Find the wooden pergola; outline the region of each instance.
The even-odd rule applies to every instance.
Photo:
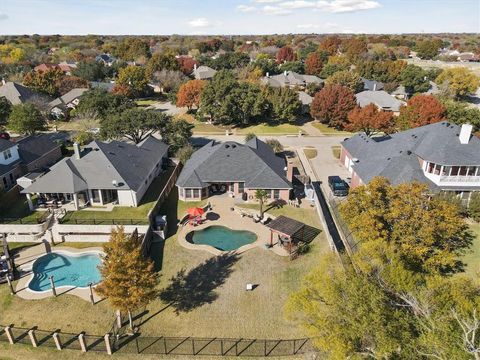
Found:
[[[282,215],[273,220],[266,225],[270,230],[271,234],[270,241],[270,245],[273,246],[274,234],[278,235],[278,240],[281,246],[288,250],[291,257],[294,254],[300,242],[307,243],[311,242],[320,232],[320,230],[296,220]]]

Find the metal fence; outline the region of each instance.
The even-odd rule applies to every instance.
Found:
[[[148,219],[85,219],[81,218],[77,219],[72,219],[68,218],[64,220],[60,220],[60,224],[67,224],[86,225],[84,224],[93,225],[149,225]]]

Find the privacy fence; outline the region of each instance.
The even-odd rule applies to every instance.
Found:
[[[116,353],[135,354],[177,355],[200,356],[204,355],[213,356],[273,357],[298,355],[313,351],[311,340],[307,338],[282,340],[264,339],[203,338],[189,337],[162,337],[144,336],[139,333],[133,335],[108,333],[103,336],[83,333],[76,334],[57,331],[48,331],[35,328],[30,328],[7,326],[1,326],[0,335],[0,341],[12,344],[26,344],[35,347],[48,347],[60,350],[69,349],[84,352],[96,351],[111,355]]]

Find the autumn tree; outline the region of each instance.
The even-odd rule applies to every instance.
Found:
[[[16,133],[24,135],[32,135],[39,131],[46,130],[46,122],[44,117],[41,113],[33,104],[29,103],[25,103],[12,106],[11,111],[9,115],[7,127],[10,130]]]
[[[265,142],[275,153],[279,153],[283,151],[284,150],[283,146],[278,139],[272,138],[271,139],[267,139]]]
[[[402,129],[414,128],[441,121],[445,119],[445,112],[446,110],[442,103],[433,96],[425,94],[418,94],[413,97],[407,102],[407,106],[402,106],[400,109],[400,114],[397,119],[397,126]]]
[[[191,144],[187,144],[179,149],[178,150],[175,155],[175,156],[182,164],[186,164],[186,163],[190,158],[195,151],[195,150]]]
[[[122,59],[126,61],[134,61],[140,58],[144,58],[145,59],[150,57],[150,49],[149,44],[144,41],[138,37],[129,37],[122,40],[119,45],[115,50],[115,55]]]
[[[358,106],[353,109],[348,115],[348,122],[345,126],[346,130],[354,132],[362,131],[368,136],[370,136],[380,132],[387,133],[394,131],[395,125],[394,117],[392,112],[387,112],[377,108],[375,104],[370,104],[362,108]]]
[[[276,60],[277,64],[281,64],[285,62],[289,62],[294,61],[296,60],[296,56],[294,51],[291,47],[287,46],[283,46],[285,47],[280,48],[277,53],[276,56]]]
[[[76,88],[88,88],[89,86],[89,82],[79,77],[73,76],[62,76],[57,82],[56,86],[60,95],[63,95]]]
[[[178,71],[180,68],[179,62],[177,60],[173,51],[165,51],[165,52],[153,54],[151,58],[148,61],[145,68],[146,76],[150,80],[155,72],[163,70]]]
[[[51,96],[58,96],[58,89],[57,85],[59,80],[64,76],[61,70],[56,68],[54,69],[49,69],[45,71],[33,72],[35,71],[30,72],[26,74],[23,80],[24,85],[33,89],[41,93]]]
[[[347,39],[342,42],[342,49],[345,54],[350,61],[355,61],[367,53],[367,43],[364,38],[356,37],[352,37]]]
[[[189,75],[191,74],[193,70],[195,65],[199,65],[197,61],[191,57],[184,56],[180,56],[177,60],[179,64],[179,68],[185,75]]]
[[[0,98],[0,128],[4,125],[5,125],[12,109],[12,105],[8,99],[2,96]]]
[[[436,79],[437,84],[445,84],[450,90],[456,98],[462,97],[475,92],[479,88],[480,84],[480,77],[476,76],[473,72],[468,69],[464,67],[457,67],[453,68],[444,69]]]
[[[102,263],[99,267],[102,278],[101,282],[95,289],[98,294],[107,298],[113,308],[128,313],[130,327],[133,332],[133,321],[131,313],[142,306],[146,306],[150,302],[154,300],[157,296],[156,287],[158,283],[158,277],[154,270],[154,264],[152,260],[143,256],[142,252],[141,241],[136,232],[129,237],[125,232],[123,227],[117,227],[116,229],[112,229],[109,241],[103,245],[103,250],[105,254]]]
[[[332,35],[334,36],[328,36],[322,39],[319,45],[319,50],[322,51],[326,51],[330,56],[335,55],[336,55],[339,49],[342,42],[342,41],[338,36]]]
[[[328,85],[314,95],[310,109],[311,116],[316,119],[331,126],[342,130],[348,121],[348,113],[356,107],[356,98],[351,90],[343,86],[334,84],[336,85]]]
[[[440,48],[442,44],[441,40],[434,40],[427,39],[417,43],[415,48],[417,52],[417,56],[421,58],[422,59],[431,59],[437,56]]]
[[[319,76],[321,71],[323,67],[323,65],[321,57],[317,52],[313,52],[308,54],[305,60],[305,70],[306,74],[314,75]]]
[[[326,79],[325,84],[328,85],[335,85],[335,84],[343,86],[349,88],[352,92],[356,93],[362,91],[364,86],[362,78],[356,73],[348,70],[343,70],[345,71],[340,71],[335,73]]]
[[[128,86],[131,90],[134,96],[139,96],[143,94],[148,91],[148,80],[146,76],[146,72],[144,67],[130,65],[120,70],[116,84],[121,85]]]
[[[188,77],[183,74],[183,73],[179,71],[169,70],[164,69],[154,73],[152,77],[153,79],[153,83],[159,86],[165,92],[170,92],[177,89],[184,83],[188,81]]]
[[[189,110],[194,106],[198,108],[200,104],[200,100],[203,89],[205,85],[205,80],[191,80],[180,86],[180,88],[177,94],[177,98],[176,107],[185,107]]]

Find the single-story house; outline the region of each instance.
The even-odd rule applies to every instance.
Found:
[[[0,138],[0,189],[8,190],[16,185],[16,180],[25,174],[40,170],[41,171],[57,162],[62,156],[61,145],[53,140],[46,134],[39,134],[26,137],[16,142]]]
[[[364,90],[373,91],[379,91],[384,89],[384,84],[381,82],[373,80],[365,79],[367,78],[362,78],[362,79],[364,86]]]
[[[38,194],[46,197],[54,194],[58,198],[64,201],[73,202],[75,209],[91,205],[103,205],[109,203],[133,207],[137,207],[155,177],[161,173],[165,166],[168,159],[168,145],[151,136],[136,145],[120,141],[103,142],[99,141],[93,141],[81,150],[79,144],[74,144],[74,155],[63,159],[50,168],[49,172],[38,178],[28,187],[21,191],[27,195],[30,207],[32,205],[30,199],[31,194]]]
[[[115,62],[116,60],[117,59],[109,54],[99,54],[101,55],[97,55],[95,59],[97,62],[101,62],[104,65],[109,67],[113,65]]]
[[[363,132],[341,142],[341,162],[349,171],[351,175],[351,186],[354,187],[368,183],[371,179],[377,176],[386,177],[393,184],[397,184],[415,181],[426,183],[432,191],[453,191],[467,201],[472,191],[480,191],[480,139],[472,134],[472,126],[467,124],[460,126],[446,122],[439,122],[382,137],[368,137]]]
[[[307,93],[303,91],[298,91],[299,99],[301,101],[302,105],[302,113],[305,114],[309,113],[310,111],[310,106],[314,98]]]
[[[57,98],[49,103],[50,112],[53,117],[58,118],[63,118],[68,114],[69,110],[74,109],[78,105],[80,97],[83,93],[89,90],[88,88],[75,88],[58,98]]]
[[[6,82],[2,81],[3,85],[0,88],[0,97],[4,97],[9,100],[12,105],[16,105],[31,101],[37,98],[43,98],[48,99],[45,95],[40,94],[18,83],[14,82]]]
[[[400,108],[404,103],[393,96],[382,90],[378,91],[363,91],[356,94],[355,95],[357,102],[360,107],[364,107],[372,103],[376,105],[380,109],[386,111],[390,111],[398,115]]]
[[[288,201],[292,187],[293,167],[292,163],[286,162],[284,158],[277,156],[269,146],[256,137],[244,144],[231,141],[223,143],[210,142],[195,152],[185,165],[176,183],[179,191],[179,199],[185,201],[196,201],[217,194],[227,193],[234,197],[246,200],[253,200],[257,189],[263,189],[267,191],[271,200],[281,199]]]
[[[77,64],[75,62],[71,62],[63,61],[58,64],[58,67],[67,75],[71,75],[72,71],[77,68]]]
[[[316,84],[321,85],[324,81],[320,78],[316,76],[312,75],[307,75],[301,74],[291,71],[285,71],[281,74],[275,75],[270,75],[267,72],[266,76],[261,79],[261,82],[266,85],[273,87],[286,87],[284,86],[293,87],[300,87],[304,88],[310,84]]]
[[[194,63],[194,68],[192,74],[196,80],[205,80],[213,78],[217,71],[207,66],[202,66],[204,65],[197,67],[196,63],[195,65]]]

